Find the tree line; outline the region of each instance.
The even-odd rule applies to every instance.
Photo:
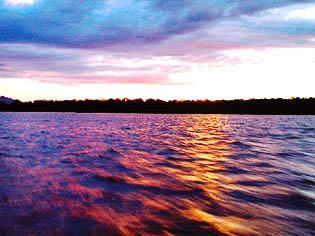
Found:
[[[175,100],[167,101],[156,99],[149,99],[145,100],[141,99],[128,99],[91,100],[67,100],[63,101],[43,100],[39,100],[31,102],[23,102],[16,100],[10,104],[6,104],[0,101],[0,111],[17,112],[62,112],[103,113],[167,113],[190,114],[198,113],[201,114],[308,114],[315,115],[315,98],[270,99],[230,100],[211,101],[209,100]]]

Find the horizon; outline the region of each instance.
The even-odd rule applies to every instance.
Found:
[[[305,235],[314,236],[315,201],[315,0],[263,0],[259,1],[209,0],[0,0],[0,235],[61,235],[119,235],[123,236],[150,235]]]
[[[145,100],[141,99],[130,99],[126,98],[122,99],[81,100],[63,100],[59,101],[53,100],[38,100],[31,102],[22,102],[0,96],[0,111],[15,112],[64,112],[87,113],[121,113],[164,114],[242,114],[271,115],[315,115],[315,98],[267,99],[255,99],[245,100],[241,99],[233,100],[173,100],[149,99]]]
[[[261,100],[293,100],[300,99],[302,100],[315,99],[315,97],[294,97],[292,96],[288,98],[276,97],[268,98],[264,97],[260,98],[248,98],[244,99],[240,98],[230,99],[219,99],[215,100],[207,99],[170,99],[148,98],[143,98],[139,97],[133,98],[126,98],[128,97],[121,98],[117,97],[105,98],[89,99],[91,98],[79,99],[75,99],[75,98],[55,100],[51,99],[45,99],[25,100],[25,101],[11,97],[3,96],[5,95],[0,95],[0,98],[10,99],[14,101],[19,101],[25,103],[32,103],[38,101],[53,102],[74,101],[80,102],[81,101],[99,101],[118,100],[123,101],[125,100],[130,101],[141,100],[145,102],[149,100],[168,102],[175,101],[180,102],[184,102],[188,101],[193,102],[206,102],[235,101],[240,101]]]
[[[314,97],[315,82],[312,76],[315,66],[315,1],[286,1],[288,0],[255,2],[207,1],[177,1],[167,2],[160,0],[139,1],[103,0],[79,2],[72,0],[67,1],[27,0],[1,0],[0,6],[0,94],[23,101],[50,100],[129,98],[172,100],[207,100],[262,99],[300,97]]]

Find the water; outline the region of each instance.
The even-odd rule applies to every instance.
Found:
[[[13,113],[0,113],[0,235],[205,235],[315,235],[315,116],[259,116],[217,115],[165,115],[109,114]]]

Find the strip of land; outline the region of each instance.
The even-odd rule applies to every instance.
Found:
[[[154,113],[177,114],[262,114],[282,114],[311,115],[315,115],[315,98],[294,98],[292,99],[261,99],[239,100],[222,100],[218,101],[200,100],[177,100],[167,101],[151,99],[146,100],[138,99],[119,99],[97,100],[79,100],[51,101],[43,100],[31,102],[22,102],[14,99],[11,103],[0,102],[0,111],[15,112],[69,112],[92,113]]]

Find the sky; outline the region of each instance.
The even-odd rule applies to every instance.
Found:
[[[67,99],[146,98],[173,99],[230,99],[310,97],[315,97],[315,1],[271,0],[251,1],[219,0],[53,0],[0,0],[0,94],[25,101],[44,99],[62,100]]]

